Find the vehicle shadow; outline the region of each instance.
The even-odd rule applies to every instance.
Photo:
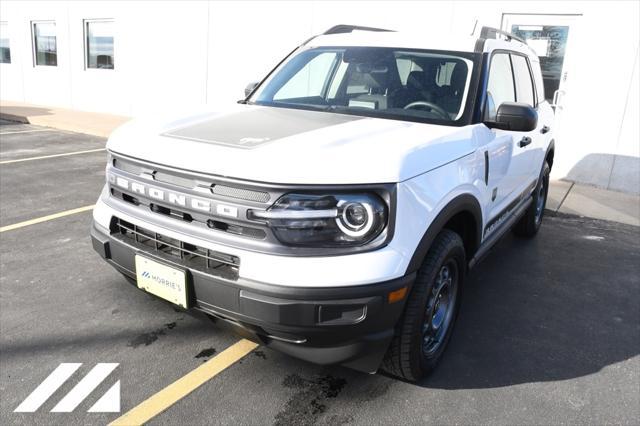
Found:
[[[529,240],[507,235],[471,273],[465,285],[460,313],[451,341],[437,369],[429,376],[417,384],[407,383],[380,370],[377,375],[366,375],[341,367],[320,367],[287,359],[287,365],[296,364],[301,375],[308,381],[328,377],[344,379],[348,384],[339,399],[366,402],[392,395],[407,385],[437,390],[489,389],[529,383],[562,381],[594,374],[609,366],[640,355],[640,227],[564,215],[554,216],[548,215],[537,238]],[[271,353],[270,360],[287,356]]]
[[[547,217],[537,239],[524,240],[509,236],[503,239],[486,259],[472,273],[468,279],[456,328],[444,357],[437,370],[419,385],[426,387],[448,389],[491,388],[525,383],[564,380],[592,374],[610,365],[632,358],[640,353],[640,228],[612,223],[571,217]]]

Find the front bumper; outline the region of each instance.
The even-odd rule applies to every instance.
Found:
[[[293,356],[318,364],[341,364],[365,372],[375,372],[379,365],[394,334],[395,326],[402,313],[406,297],[396,303],[388,303],[388,293],[406,287],[408,294],[415,275],[409,275],[396,279],[379,283],[344,287],[297,287],[268,284],[242,278],[230,279],[211,275],[195,268],[191,268],[179,260],[151,250],[134,242],[128,242],[111,235],[110,231],[94,223],[91,230],[93,247],[106,261],[135,283],[135,253],[142,253],[187,271],[187,281],[190,288],[190,307],[221,319],[240,335]]]

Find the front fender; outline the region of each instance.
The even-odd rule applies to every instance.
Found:
[[[466,212],[472,215],[475,222],[475,247],[479,247],[482,239],[482,225],[483,223],[481,206],[475,196],[467,193],[456,196],[450,201],[440,211],[423,235],[411,259],[407,268],[407,273],[411,273],[417,271],[420,267],[425,257],[435,238],[451,218],[460,213]],[[472,253],[466,254],[471,257]]]

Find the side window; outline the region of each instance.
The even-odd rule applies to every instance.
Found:
[[[504,102],[515,102],[515,95],[512,70],[509,55],[504,52],[493,55],[490,66],[488,83],[487,88],[487,102],[485,106],[485,119],[492,120],[496,117],[497,108]]]
[[[331,81],[328,93],[328,99],[334,99],[338,96],[338,91],[343,81],[345,75],[348,68],[348,63],[344,62],[340,62],[340,63]]]
[[[325,52],[318,55],[307,63],[283,86],[278,91],[274,96],[272,100],[277,100],[298,98],[318,96],[322,95],[326,79],[330,74],[330,70],[336,60],[337,54],[334,52]]]
[[[518,55],[511,55],[516,85],[516,101],[519,102],[526,103],[534,108],[534,97],[533,84],[527,61],[525,57]]]
[[[406,86],[409,73],[412,71],[414,64],[410,59],[402,58],[397,58],[396,63],[398,70],[400,80],[402,85]]]
[[[437,72],[435,77],[436,83],[439,87],[450,86],[453,72],[456,66],[456,62],[441,62],[437,67]]]

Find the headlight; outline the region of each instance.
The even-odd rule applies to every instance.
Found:
[[[300,246],[327,247],[364,245],[372,241],[383,231],[387,223],[388,213],[386,203],[375,194],[287,194],[283,196],[271,207],[267,211],[248,210],[248,219],[266,221],[280,242],[287,245]]]

